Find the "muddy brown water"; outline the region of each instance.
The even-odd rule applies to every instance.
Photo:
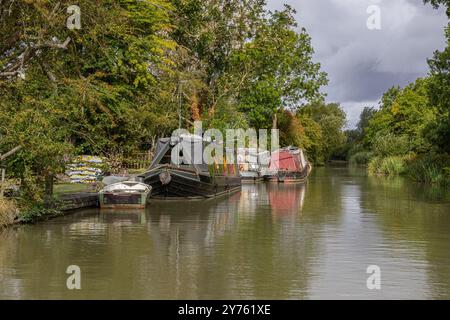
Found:
[[[5,230],[0,233],[0,299],[450,299],[450,193],[448,189],[420,185],[401,179],[369,178],[362,169],[340,168],[318,168],[314,170],[307,185],[245,185],[241,192],[229,197],[210,201],[162,203],[154,201],[145,211],[102,211],[90,209],[41,223]],[[81,290],[68,290],[66,283],[68,276],[66,270],[69,265],[79,266],[81,271]],[[381,290],[367,289],[367,268],[373,264],[380,268]]]

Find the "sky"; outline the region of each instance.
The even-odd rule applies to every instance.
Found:
[[[315,50],[314,60],[321,63],[323,71],[327,72],[330,83],[323,91],[327,94],[327,102],[339,102],[347,113],[348,127],[354,127],[358,121],[360,113],[365,106],[377,106],[383,93],[395,85],[405,86],[419,77],[426,76],[428,71],[427,58],[431,58],[435,50],[442,50],[445,46],[444,29],[448,22],[444,10],[435,10],[429,5],[424,5],[422,0],[267,0],[269,10],[282,9],[285,2],[297,10],[296,18],[300,26],[305,28],[312,38],[312,43]],[[370,30],[367,25],[368,20],[372,21],[374,11],[367,12],[373,4],[379,7],[379,29]]]

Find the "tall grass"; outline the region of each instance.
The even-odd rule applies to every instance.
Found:
[[[381,176],[379,175],[390,176],[394,176],[403,175],[408,177],[417,182],[450,186],[450,159],[448,156],[432,154],[417,156],[413,154],[409,154],[404,156],[373,157],[369,162],[368,167],[368,171],[370,175]]]
[[[406,169],[406,161],[404,157],[396,156],[391,156],[389,157],[375,157],[371,159],[368,166],[368,170],[369,174],[374,175],[397,176],[405,173]]]
[[[0,200],[0,228],[13,224],[15,219],[17,215],[17,208],[16,204],[13,200],[1,199]]]
[[[448,161],[445,157],[433,155],[427,155],[413,162],[409,165],[406,173],[409,177],[415,181],[435,184],[446,185],[450,185],[450,173],[445,165],[449,165]]]

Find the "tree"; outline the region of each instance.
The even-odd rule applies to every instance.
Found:
[[[446,29],[447,47],[441,52],[437,51],[432,59],[429,60],[431,82],[429,88],[429,98],[432,104],[439,108],[440,115],[434,125],[430,127],[428,138],[429,138],[430,142],[435,144],[445,151],[450,153],[450,146],[448,142],[450,139],[450,23]],[[436,8],[442,5],[447,7],[447,14],[450,18],[450,0],[425,0],[425,3],[430,3]]]
[[[370,121],[375,115],[377,111],[374,107],[365,107],[360,115],[360,119],[357,125],[357,132],[360,137],[363,137],[365,132],[366,128],[368,128]]]
[[[40,3],[27,2],[23,1],[6,0],[0,2],[0,30],[2,30],[0,37],[0,81],[4,81],[19,76],[25,77],[24,73],[29,64],[33,63],[35,59],[43,56],[54,50],[61,49],[67,49],[67,46],[70,42],[69,31],[65,32],[63,40],[58,40],[56,31],[64,24],[64,17],[60,13],[65,9],[61,7],[60,2],[53,1],[47,5]]]
[[[185,87],[189,90],[186,99],[189,104],[195,103],[199,114],[205,118],[215,114],[217,106],[229,109],[230,100],[226,97],[230,89],[221,87],[220,82],[224,75],[229,72],[232,57],[235,52],[243,47],[246,42],[255,36],[259,25],[265,12],[265,0],[170,0],[175,9],[172,15],[174,27],[172,37],[190,58],[188,63],[178,66]],[[219,112],[219,117],[224,113]]]
[[[379,139],[394,140],[397,138],[406,137],[408,144],[408,150],[402,152],[405,154],[411,151],[417,153],[423,153],[431,150],[432,146],[426,139],[429,126],[436,122],[438,113],[437,108],[430,103],[428,96],[428,90],[430,83],[430,79],[417,79],[415,82],[400,90],[396,89],[390,89],[383,97],[381,106],[379,111],[374,114],[366,130],[365,140],[367,145],[374,149],[374,143],[381,145]],[[402,145],[405,145],[402,140]]]
[[[316,162],[323,163],[328,161],[338,152],[344,147],[346,141],[346,137],[343,130],[346,124],[346,115],[339,104],[333,103],[328,104],[322,103],[314,103],[301,108],[299,110],[297,114],[301,124],[308,127],[305,131],[309,136],[314,148],[313,150],[309,150]],[[313,132],[320,129],[320,132]],[[316,138],[320,138],[319,142]],[[316,130],[310,130],[314,128]]]
[[[159,91],[170,78],[173,63],[170,59],[170,52],[176,45],[167,35],[170,29],[169,4],[164,0],[139,0],[103,1],[101,7],[94,1],[82,0],[77,3],[81,9],[83,27],[79,30],[69,30],[66,26],[66,9],[71,1],[0,1],[1,30],[0,47],[0,93],[3,97],[0,103],[0,149],[7,149],[19,143],[24,148],[11,164],[17,176],[22,177],[26,185],[42,187],[41,180],[45,180],[64,169],[64,164],[75,151],[105,155],[115,152],[133,152],[150,143],[151,131],[161,129],[156,125],[147,125],[151,119],[149,112],[158,120],[171,113],[170,109],[162,110],[171,99],[170,94]],[[32,191],[28,194],[39,196],[41,192]],[[61,48],[61,39],[68,39]]]
[[[429,3],[433,5],[433,7],[437,9],[440,5],[448,7],[447,8],[447,14],[450,18],[450,0],[424,0],[424,3]]]
[[[257,128],[268,128],[272,126],[273,117],[279,108],[283,107],[294,112],[303,103],[321,99],[320,87],[327,83],[326,74],[320,71],[320,64],[312,62],[313,49],[311,45],[311,39],[304,29],[297,31],[297,24],[294,17],[295,11],[287,5],[284,11],[271,13],[260,26],[254,38],[243,46],[242,50],[237,50],[232,57],[232,67],[229,75],[224,78],[225,87],[238,88],[234,96],[240,110],[247,115],[250,126]]]

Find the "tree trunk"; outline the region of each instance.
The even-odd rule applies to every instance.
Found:
[[[45,195],[44,193],[45,201],[46,205],[50,205],[52,201],[53,196],[54,182],[54,175],[52,174],[46,174],[45,177]]]
[[[277,128],[278,130],[277,119],[277,113],[275,113],[273,119],[273,125],[272,129],[276,130]]]

